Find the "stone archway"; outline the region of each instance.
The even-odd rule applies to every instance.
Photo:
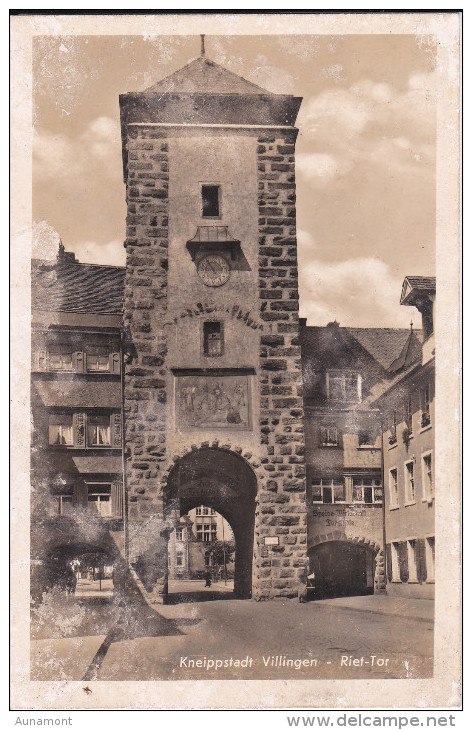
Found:
[[[315,575],[316,597],[325,598],[373,594],[375,589],[379,587],[380,546],[373,542],[362,538],[348,537],[341,531],[334,531],[326,535],[319,535],[308,551],[310,569]]]
[[[113,539],[108,527],[103,521],[85,511],[79,512],[73,517],[44,520],[33,527],[32,534],[32,541],[35,557],[31,565],[31,594],[35,603],[39,602],[43,593],[51,589],[65,573],[68,563],[81,555],[94,553],[103,555],[105,564],[113,565],[113,583],[116,591],[123,591],[125,582],[126,570],[122,546],[118,540]]]
[[[233,531],[236,544],[234,590],[236,596],[243,598],[250,598],[252,591],[252,565],[254,546],[254,531],[257,485],[256,475],[246,459],[236,452],[216,447],[202,446],[177,459],[169,472],[164,492],[164,509],[170,519],[176,520],[193,508],[203,504],[212,508],[226,519]]]

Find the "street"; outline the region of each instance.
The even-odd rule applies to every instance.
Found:
[[[433,601],[408,599],[404,606],[395,599],[384,596],[371,596],[314,602],[302,604],[293,599],[262,602],[234,600],[229,586],[217,584],[203,594],[201,581],[178,584],[180,593],[174,600],[191,599],[153,608],[144,603],[130,607],[119,607],[108,598],[85,598],[56,596],[54,608],[50,604],[32,625],[31,664],[31,680],[150,680],[217,679],[418,678],[431,676],[433,644]],[[202,594],[207,600],[192,600]]]

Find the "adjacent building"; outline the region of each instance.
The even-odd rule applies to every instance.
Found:
[[[55,583],[55,572],[64,575],[63,562],[88,553],[101,553],[103,564],[119,563],[125,556],[123,525],[125,517],[123,481],[121,355],[121,327],[124,272],[122,268],[78,263],[60,244],[57,261],[32,261],[32,374],[31,397],[32,439],[31,473],[32,481],[31,526],[31,543],[33,566],[33,591],[40,590],[41,582]]]
[[[306,453],[308,522],[308,552],[310,572],[316,575],[317,596],[322,597],[371,593],[385,588],[385,563],[383,546],[384,496],[382,476],[381,413],[377,407],[364,407],[363,403],[373,387],[389,377],[389,369],[410,340],[414,341],[417,351],[421,348],[418,333],[403,329],[342,327],[335,321],[324,327],[309,327],[302,319],[300,331],[303,369]]]
[[[391,366],[389,379],[379,385],[368,400],[369,406],[380,408],[382,415],[382,431],[384,462],[385,519],[388,589],[392,594],[426,597],[434,597],[435,564],[434,431],[435,368],[434,321],[435,297],[435,277],[407,276],[404,281],[401,297],[401,305],[414,306],[422,313],[422,345],[420,349],[412,332],[400,356]]]

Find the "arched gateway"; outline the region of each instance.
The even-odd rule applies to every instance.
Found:
[[[234,590],[237,596],[243,598],[252,597],[252,569],[254,545],[254,531],[257,485],[255,473],[246,460],[236,453],[216,448],[200,448],[182,457],[176,462],[169,475],[164,493],[164,508],[167,515],[177,523],[180,516],[201,504],[205,504],[221,514],[229,523],[233,531],[236,544]]]
[[[166,534],[187,509],[207,504],[226,518],[234,531],[236,543],[236,592],[259,599],[296,595],[306,566],[306,481],[298,301],[295,171],[296,118],[302,98],[267,92],[205,58],[198,58],[172,77],[141,91],[120,95],[121,124],[127,207],[126,266],[123,319],[125,339],[124,398],[125,469],[130,562],[157,602],[166,597]]]
[[[348,538],[342,531],[335,531],[329,535],[320,536],[316,545],[309,548],[308,553],[310,572],[315,574],[316,598],[327,598],[373,594],[376,586],[379,582],[378,572],[383,561],[383,557],[380,546],[371,541],[366,541],[354,538]]]

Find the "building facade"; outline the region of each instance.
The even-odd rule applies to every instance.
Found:
[[[224,576],[232,578],[234,574],[233,548],[234,542],[234,535],[228,522],[212,508],[201,505],[191,510],[181,518],[179,526],[170,533],[168,545],[169,580],[188,579],[186,580],[204,579],[209,573],[214,581]],[[219,547],[216,555],[214,547]]]
[[[32,482],[31,521],[32,578],[33,594],[41,591],[41,586],[55,584],[58,573],[65,576],[64,561],[77,558],[86,553],[101,552],[104,564],[119,564],[125,561],[124,524],[125,510],[123,484],[122,451],[121,327],[124,272],[121,268],[77,263],[73,254],[66,253],[61,244],[56,262],[32,261],[32,376],[31,399],[32,437],[31,473]]]
[[[192,550],[206,561],[203,534],[214,535],[210,515],[196,514],[204,505],[225,519],[235,538],[234,583],[236,596],[259,599],[296,596],[309,571],[317,575],[317,597],[374,592],[385,587],[381,417],[378,403],[365,400],[371,389],[397,377],[391,366],[420,345],[416,333],[406,330],[372,330],[338,327],[309,327],[299,322],[295,198],[295,123],[301,99],[288,95],[271,94],[202,57],[146,91],[121,95],[120,102],[127,209],[126,267],[100,267],[79,263],[61,247],[57,262],[35,261],[33,267],[33,361],[32,559],[43,587],[45,568],[91,550],[102,551],[106,564],[114,563],[116,587],[129,593],[138,588],[153,603],[166,601],[169,577],[192,575]]]
[[[369,399],[369,404],[380,407],[383,415],[382,422],[383,451],[384,455],[385,519],[388,589],[393,594],[426,597],[434,597],[435,544],[434,451],[435,354],[434,335],[435,278],[405,277],[400,304],[418,307],[422,315],[423,327],[423,342],[420,350],[410,340],[391,369],[392,377],[374,389],[374,396]]]
[[[320,597],[367,594],[385,589],[385,561],[383,545],[384,505],[382,478],[381,416],[378,408],[362,406],[372,387],[388,378],[388,370],[411,336],[419,344],[417,333],[410,334],[408,330],[345,328],[334,322],[324,327],[308,327],[302,319],[300,332],[301,336],[303,369],[307,480],[308,548],[310,572],[316,575],[316,595]]]

